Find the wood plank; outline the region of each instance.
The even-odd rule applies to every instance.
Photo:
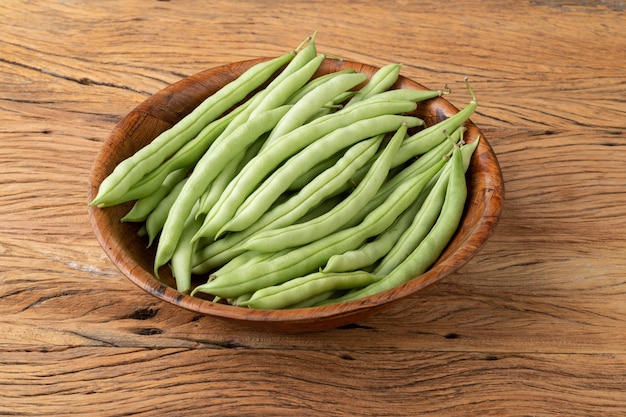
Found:
[[[320,350],[250,349],[238,346],[205,349],[183,348],[146,349],[142,348],[100,348],[24,349],[14,348],[2,351],[0,374],[0,414],[46,416],[68,415],[68,407],[71,403],[71,414],[109,416],[140,414],[197,415],[200,409],[203,415],[249,415],[270,414],[275,416],[360,415],[395,416],[433,415],[452,416],[481,415],[566,415],[570,416],[619,415],[625,412],[623,388],[626,378],[622,370],[626,362],[625,354],[612,355],[526,354],[504,353],[495,355],[475,352],[428,352],[379,349],[336,349]]]

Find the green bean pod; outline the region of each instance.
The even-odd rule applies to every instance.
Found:
[[[196,254],[193,272],[200,274],[206,273],[231,259],[243,250],[237,246],[253,233],[260,230],[286,226],[295,222],[324,203],[329,196],[331,196],[344,186],[358,168],[364,164],[373,156],[383,139],[382,135],[355,144],[332,166],[315,178],[300,191],[285,202],[271,209],[250,227],[242,231],[226,235],[221,239],[210,243]]]
[[[299,190],[303,188],[310,182],[320,174],[335,165],[339,159],[343,156],[343,152],[339,152],[334,155],[319,163],[313,167],[305,173],[297,178],[289,185],[288,190],[293,191]]]
[[[150,143],[116,166],[112,173],[103,180],[96,196],[89,204],[93,206],[107,205],[111,201],[116,201],[134,184],[146,174],[153,170],[196,135],[212,121],[243,100],[253,91],[264,83],[279,69],[296,56],[294,52],[290,52],[281,56],[255,65],[231,82],[206,99],[192,111],[169,129],[160,134]]]
[[[158,275],[158,268],[166,264],[173,254],[181,234],[183,226],[197,200],[201,197],[211,182],[225,165],[243,148],[247,148],[264,133],[272,129],[278,121],[291,107],[286,105],[278,108],[273,109],[251,118],[226,137],[215,142],[196,165],[192,173],[188,178],[180,194],[171,208],[161,233],[155,257],[155,275]]]
[[[466,122],[473,114],[477,107],[477,100],[472,88],[466,80],[467,87],[472,97],[471,101],[461,110],[446,119],[432,125],[410,136],[405,142],[402,150],[398,153],[394,162],[393,166],[399,166],[414,156],[422,154],[426,152],[439,144],[447,138],[449,132],[453,132]]]
[[[147,217],[145,222],[148,239],[148,246],[149,248],[160,233],[165,223],[170,210],[181,191],[188,177],[186,177],[174,186],[168,195],[164,197]]]
[[[230,220],[243,201],[248,197],[265,177],[284,161],[301,150],[322,138],[334,134],[336,138],[338,129],[354,129],[353,125],[365,119],[369,120],[377,116],[391,115],[397,117],[403,117],[395,115],[414,110],[416,105],[410,101],[390,101],[366,100],[353,106],[345,112],[338,112],[315,121],[304,125],[274,140],[271,144],[248,163],[231,182],[218,201],[207,215],[205,222],[196,238],[207,237],[214,237],[220,230],[226,222]],[[407,117],[406,121],[413,127],[423,122],[415,117]],[[323,158],[318,158],[315,162],[319,162]],[[309,161],[306,166],[311,166]]]
[[[284,69],[277,74],[275,78],[270,81],[266,88],[267,90],[271,90],[278,85],[283,83],[285,79],[300,69],[317,56],[318,56],[316,42],[316,37],[317,33],[314,33],[306,39],[301,45],[294,50],[295,56],[292,60],[288,62]]]
[[[398,79],[402,64],[397,63],[393,63],[384,66],[376,71],[362,88],[346,103],[346,107],[352,105],[357,102],[370,97],[375,94],[387,91]]]
[[[200,199],[200,207],[195,217],[203,216],[210,211],[211,207],[215,204],[230,182],[237,174],[259,151],[267,139],[268,134],[266,133],[247,149],[243,150],[221,170]]]
[[[435,224],[418,246],[406,259],[381,280],[362,289],[350,292],[344,296],[331,301],[338,302],[353,300],[379,293],[401,285],[425,272],[439,257],[449,243],[460,223],[464,209],[467,196],[467,187],[462,157],[459,150],[455,149],[451,161],[452,162],[449,180],[447,186],[445,201],[440,214]]]
[[[345,273],[330,273],[316,272],[299,278],[295,278],[280,285],[265,288],[255,291],[250,298],[244,301],[240,301],[238,305],[258,309],[281,309],[304,301],[312,297],[332,291],[361,288],[376,282],[383,277],[375,275],[362,271],[356,271]]]
[[[390,198],[374,210],[357,226],[339,231],[303,246],[286,251],[288,253],[266,261],[247,264],[229,273],[212,275],[207,283],[197,286],[196,290],[228,299],[266,287],[283,283],[290,279],[311,273],[322,267],[332,255],[350,250],[358,247],[367,239],[380,233],[389,227],[396,220],[398,216],[408,208],[431,178],[444,166],[445,160],[426,172],[409,180],[396,189]]]
[[[385,178],[389,168],[387,162],[391,162],[389,153],[395,154],[396,148],[401,144],[407,129],[418,124],[420,120],[409,116],[385,115],[359,121],[335,131],[317,140],[287,161],[275,171],[254,191],[241,204],[231,220],[225,224],[219,232],[226,230],[242,230],[253,224],[288,187],[293,180],[336,152],[368,137],[390,132],[398,129],[402,130],[391,147],[387,147],[383,153],[386,157],[379,159],[374,165],[377,169],[373,171],[376,175],[370,175],[368,184],[372,184],[370,188],[358,187],[359,193],[352,195],[356,198],[346,200],[346,206],[353,209],[343,210],[344,204],[342,204],[342,211],[350,213],[360,207],[362,203],[370,198],[369,193],[374,194]],[[340,224],[339,216],[331,223]]]
[[[188,169],[181,168],[171,173],[166,177],[157,190],[149,195],[136,201],[130,211],[126,215],[121,218],[121,222],[141,222],[146,220],[149,215],[158,205],[161,200],[166,197],[177,184],[184,179],[188,172]]]
[[[318,111],[321,107],[341,94],[361,83],[366,79],[365,74],[359,73],[347,73],[329,79],[312,90],[295,103],[291,109],[281,120],[272,131],[268,139],[267,144],[271,143],[274,139],[288,133],[296,128],[300,127]]]
[[[406,258],[416,248],[432,227],[442,209],[447,189],[448,180],[452,166],[448,164],[443,169],[440,176],[433,178],[433,183],[424,203],[413,220],[411,226],[407,228],[403,235],[396,239],[394,246],[376,268],[374,272],[378,274],[388,274]],[[476,138],[473,142],[468,145],[462,144],[460,150],[464,173],[469,168],[469,164],[471,157],[479,142],[480,138]]]
[[[184,224],[181,236],[171,258],[170,266],[176,283],[176,287],[179,292],[186,293],[191,289],[191,266],[194,252],[196,248],[197,242],[192,242],[191,238],[200,226],[202,222],[194,218],[193,210],[189,218]],[[198,204],[196,204],[196,211]]]
[[[429,191],[426,186],[416,199],[414,203],[403,213],[398,218],[389,228],[384,231],[373,240],[366,242],[358,248],[339,254],[333,255],[327,262],[322,271],[325,272],[347,272],[367,268],[385,256],[393,247],[402,234],[411,224],[415,216],[420,209]]]
[[[320,85],[329,81],[333,78],[341,76],[347,74],[354,74],[356,71],[353,69],[348,69],[344,70],[324,74],[312,79],[299,90],[295,93],[288,99],[286,104],[294,104],[294,105],[313,90],[319,87]]]
[[[240,104],[227,114],[209,123],[198,135],[188,142],[160,165],[155,169],[145,175],[137,182],[119,199],[111,204],[120,204],[124,202],[142,198],[148,196],[156,191],[167,176],[172,172],[179,169],[186,168],[189,172],[211,145],[228,127],[233,125],[239,114],[245,111],[253,103],[253,98]]]
[[[389,252],[375,269],[376,273],[383,274],[388,274],[413,252],[432,228],[442,210],[446,194],[449,176],[449,170],[445,170],[439,177],[420,210],[415,216],[411,224],[395,243]]]
[[[387,177],[392,159],[399,148],[407,133],[408,125],[402,124],[374,163],[366,176],[350,194],[335,207],[323,215],[304,223],[299,223],[285,227],[256,233],[243,243],[243,247],[248,250],[269,251],[278,251],[290,247],[303,245],[325,236],[339,229],[352,218],[357,211],[364,207],[369,200],[374,196]]]
[[[307,45],[303,48],[298,50],[295,57],[262,89],[246,102],[246,109],[239,111],[237,116],[227,127],[222,134],[222,136],[229,135],[232,131],[251,117],[268,110],[284,104],[284,95],[289,94],[294,89],[298,89],[300,84],[305,82],[314,73],[310,70],[316,71],[324,57],[318,55],[315,43],[316,33],[306,39],[302,45]]]

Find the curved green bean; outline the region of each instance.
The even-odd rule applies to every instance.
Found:
[[[288,133],[296,128],[301,126],[317,112],[324,105],[341,94],[361,83],[367,78],[363,73],[349,73],[330,78],[327,82],[322,83],[298,100],[272,131],[269,136],[267,144],[271,143],[274,139]]]
[[[154,273],[158,276],[158,269],[170,259],[180,238],[183,226],[197,200],[201,197],[213,179],[217,176],[220,171],[241,149],[249,146],[264,133],[272,129],[281,117],[287,112],[290,107],[286,105],[263,113],[250,119],[241,125],[228,136],[214,142],[210,148],[196,165],[176,200],[171,208],[161,233],[155,257]]]
[[[415,250],[400,264],[381,280],[362,289],[350,292],[343,296],[328,302],[335,302],[350,301],[382,292],[398,286],[425,272],[439,257],[452,238],[461,220],[467,196],[467,186],[461,153],[457,148],[453,153],[450,177],[448,182],[445,200],[441,213],[433,227]]]
[[[148,238],[148,246],[149,248],[160,233],[166,221],[169,212],[181,191],[188,177],[186,177],[174,186],[168,195],[163,198],[145,220],[146,227],[146,231]]]
[[[161,184],[170,173],[176,170],[185,168],[189,172],[210,146],[225,130],[228,126],[232,126],[238,115],[247,109],[254,99],[250,99],[239,105],[229,113],[217,119],[210,123],[194,138],[188,142],[169,158],[158,167],[146,174],[138,181],[125,193],[117,200],[111,201],[109,205],[113,205],[146,197],[157,191]]]
[[[202,223],[195,218],[193,211],[197,210],[198,204],[196,204],[194,209],[190,215],[183,227],[182,233],[177,245],[171,257],[170,265],[176,284],[177,290],[183,293],[187,293],[191,287],[191,266],[194,252],[198,243],[190,240]]]
[[[184,179],[188,172],[188,169],[178,169],[178,170],[171,172],[163,181],[157,190],[143,198],[136,201],[130,211],[120,219],[123,222],[141,222],[146,220],[149,215],[157,206],[162,199],[166,197],[177,184]]]
[[[207,215],[204,224],[196,238],[205,237],[214,237],[232,216],[243,201],[249,196],[260,182],[281,163],[299,151],[323,137],[327,137],[341,128],[348,128],[357,122],[377,116],[386,115],[391,115],[395,117],[404,117],[396,115],[415,109],[415,103],[410,101],[365,100],[349,108],[324,117],[293,130],[287,134],[275,139],[265,150],[261,152],[247,164],[231,182],[218,201]],[[419,119],[412,117],[406,117],[408,123],[412,126],[423,123]]]
[[[405,142],[402,150],[398,153],[392,166],[399,166],[414,156],[422,154],[435,147],[448,137],[448,132],[453,132],[465,123],[473,114],[477,107],[477,100],[473,90],[466,78],[466,85],[472,97],[468,105],[453,115],[444,120],[434,124],[410,136]]]
[[[260,230],[286,226],[295,222],[324,203],[326,199],[335,194],[348,181],[355,171],[372,157],[381,143],[383,135],[357,143],[352,146],[337,163],[312,180],[306,187],[285,202],[271,209],[250,227],[242,231],[229,234],[219,240],[212,242],[197,253],[193,269],[195,273],[203,274],[208,272],[231,259],[243,250],[237,246],[253,233]]]
[[[405,230],[409,227],[418,211],[419,211],[429,191],[428,184],[418,196],[413,204],[403,213],[398,218],[389,228],[384,231],[373,240],[366,242],[356,249],[339,254],[333,255],[328,261],[322,270],[324,272],[347,272],[367,268],[385,256],[391,249]]]
[[[376,71],[367,82],[346,104],[347,107],[357,102],[367,98],[375,94],[387,91],[398,79],[402,64],[397,63],[393,63],[384,66]]]
[[[361,288],[374,283],[383,278],[363,271],[354,271],[356,272],[338,273],[329,273],[317,272],[301,277],[296,278],[279,285],[265,288],[255,291],[250,298],[244,301],[240,301],[237,305],[258,309],[281,309],[304,301],[312,297],[332,291]]]
[[[311,273],[322,267],[332,255],[353,249],[361,245],[366,239],[379,234],[390,226],[401,213],[405,211],[416,198],[427,183],[443,166],[445,162],[441,161],[439,165],[433,167],[426,172],[409,180],[396,189],[388,199],[374,210],[357,226],[339,231],[303,246],[289,250],[285,254],[269,260],[245,265],[233,271],[222,274],[213,274],[206,283],[196,287],[196,291],[200,291],[218,296],[222,298],[233,298],[243,294],[252,292],[262,288],[282,283],[290,279]]]
[[[388,275],[395,268],[415,250],[419,244],[432,228],[442,210],[446,194],[449,176],[449,170],[445,170],[439,177],[419,211],[415,216],[411,224],[401,236],[397,240],[394,245],[380,263],[375,269],[376,273]]]
[[[264,83],[279,69],[296,56],[294,52],[290,52],[281,56],[255,65],[240,76],[210,96],[177,123],[159,135],[150,143],[116,166],[112,173],[105,178],[100,185],[97,195],[89,204],[93,206],[100,206],[107,205],[109,201],[116,201],[134,184],[146,174],[157,167],[172,154],[190,140],[194,138],[205,126],[235,105],[243,100],[253,91]]]
[[[200,199],[200,208],[195,216],[204,215],[209,212],[211,208],[219,198],[230,182],[237,174],[259,151],[267,139],[268,134],[266,132],[246,150],[242,151],[221,170]]]
[[[295,104],[306,95],[316,88],[320,85],[329,81],[333,78],[341,76],[347,74],[353,74],[356,72],[353,68],[324,74],[312,79],[299,90],[295,93],[288,99],[286,104]]]
[[[332,233],[340,228],[352,218],[376,193],[387,177],[392,159],[399,148],[407,133],[408,126],[404,123],[398,129],[372,166],[365,178],[358,185],[342,202],[325,214],[304,223],[299,223],[286,227],[258,232],[245,241],[242,246],[247,250],[270,251],[276,251],[306,244]],[[272,176],[270,180],[273,184]],[[254,205],[254,200],[250,205]]]
[[[375,192],[386,177],[388,170],[387,162],[389,149],[395,154],[396,148],[402,141],[408,127],[416,126],[421,120],[410,117],[395,115],[384,115],[373,118],[361,120],[350,125],[336,130],[312,143],[277,169],[255,190],[241,203],[233,217],[218,230],[218,235],[227,230],[241,230],[248,227],[255,222],[288,187],[294,179],[306,172],[318,163],[334,154],[338,151],[366,138],[393,131],[402,128],[401,135],[394,141],[392,148],[387,148],[383,154],[385,158],[374,164],[378,168],[374,172],[381,175],[368,177],[374,186],[357,188],[360,192],[352,196],[363,194],[363,198],[359,198],[354,201],[354,207],[359,207],[363,199],[370,199],[369,191]],[[354,200],[347,198],[345,206],[350,207],[347,203]],[[339,216],[333,223],[340,223]],[[238,225],[235,229],[232,224]]]

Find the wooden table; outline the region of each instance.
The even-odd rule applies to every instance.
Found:
[[[379,416],[471,416],[626,415],[626,54],[626,15],[623,1],[476,1],[444,2],[230,1],[197,2],[190,0],[30,1],[4,0],[0,16],[0,415],[28,416],[225,415],[278,416],[366,415]],[[243,328],[181,310],[143,293],[119,272],[96,242],[87,215],[87,182],[92,163],[115,124],[136,105],[168,85],[194,73],[229,62],[284,53],[317,29],[318,50],[374,65],[402,62],[402,74],[432,88],[452,87],[451,101],[460,107],[468,101],[462,79],[468,75],[479,98],[479,109],[472,119],[483,131],[498,155],[506,185],[505,207],[495,233],[476,257],[455,274],[385,312],[345,328],[310,334],[277,334]]]

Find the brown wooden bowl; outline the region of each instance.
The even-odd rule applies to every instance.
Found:
[[[120,218],[130,209],[132,203],[106,208],[89,207],[89,213],[96,236],[106,253],[123,274],[139,287],[158,298],[185,309],[241,324],[274,331],[289,332],[315,331],[337,327],[356,322],[384,309],[452,273],[468,262],[489,237],[500,216],[504,189],[502,175],[494,152],[480,131],[472,122],[467,121],[466,141],[470,142],[480,135],[481,140],[473,156],[468,173],[468,198],[462,222],[454,237],[436,263],[425,273],[400,286],[382,293],[355,301],[320,307],[288,310],[258,310],[217,303],[177,292],[171,273],[164,268],[159,281],[153,274],[154,251],[146,249],[146,242],[137,236],[138,225],[120,222]],[[89,186],[89,202],[94,198],[102,181],[121,162],[178,121],[209,96],[263,58],[229,64],[199,73],[184,79],[162,90],[139,105],[119,122],[106,141],[93,166]],[[436,98],[420,104],[414,114],[424,119],[426,125],[431,125],[457,112],[456,108],[443,98]],[[316,75],[350,68],[371,76],[378,68],[359,63],[326,58]],[[399,88],[427,89],[422,85],[401,76],[395,86]]]

